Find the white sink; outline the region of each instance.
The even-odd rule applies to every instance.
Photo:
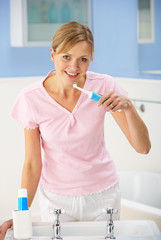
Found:
[[[118,240],[161,240],[161,234],[156,224],[152,221],[146,221],[140,220],[136,221],[130,220],[132,221],[114,221],[114,234]],[[103,222],[97,221],[95,222],[62,222],[61,225],[61,234],[64,240],[100,240],[105,238],[106,234],[106,226],[107,222]],[[48,240],[52,238],[53,234],[52,223],[35,223],[37,222],[33,223],[33,240],[35,239]],[[13,233],[11,229],[10,231],[8,231],[5,240],[9,240],[13,239]]]

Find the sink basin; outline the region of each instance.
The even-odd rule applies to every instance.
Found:
[[[116,236],[116,240],[138,240],[161,240],[161,234],[156,224],[152,221],[139,220],[137,221],[132,220],[130,221],[114,221],[114,235]],[[106,226],[107,222],[95,221],[97,222],[62,222],[61,225],[61,234],[64,240],[100,240],[105,238],[106,234]],[[53,235],[52,223],[48,223],[37,222],[33,223],[33,235],[32,240],[36,239],[47,240],[51,239]],[[9,240],[13,239],[13,231],[11,230],[9,231],[8,231],[5,240]]]

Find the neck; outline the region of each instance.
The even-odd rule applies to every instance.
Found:
[[[73,87],[73,83],[69,84],[68,85],[66,81],[61,81],[59,77],[56,74],[51,77],[51,82],[50,87],[51,85],[51,90],[54,90],[52,91],[57,92],[61,94],[61,95],[65,95],[67,96],[73,94],[78,91],[74,88]],[[78,82],[77,80],[77,85],[82,88],[83,88],[86,80],[86,76],[82,76],[81,79],[80,78]]]

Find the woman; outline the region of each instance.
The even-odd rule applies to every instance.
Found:
[[[130,143],[137,152],[145,154],[149,152],[151,146],[147,128],[135,109],[126,92],[115,81],[112,77],[104,74],[93,73],[88,71],[89,64],[93,57],[94,45],[93,37],[89,28],[76,22],[70,22],[63,25],[56,33],[53,39],[51,50],[51,59],[55,65],[55,69],[50,72],[42,82],[35,83],[22,91],[18,97],[11,114],[12,116],[23,124],[25,133],[25,160],[22,175],[22,188],[27,188],[28,192],[28,202],[30,207],[32,202],[40,180],[40,202],[41,216],[43,221],[53,221],[53,216],[49,213],[49,209],[58,207],[64,209],[66,213],[61,217],[65,221],[86,221],[103,220],[107,217],[100,210],[109,207],[120,209],[120,191],[118,181],[118,176],[113,162],[106,148],[104,138],[104,117],[106,112],[110,112]],[[73,87],[75,81],[79,87],[96,92],[102,96],[97,103],[89,99],[88,96]],[[2,233],[13,224],[11,220],[1,227]],[[44,150],[44,156],[43,161],[41,158],[41,145]],[[119,220],[119,214],[114,218]]]

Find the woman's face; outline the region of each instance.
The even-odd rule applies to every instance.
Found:
[[[59,52],[59,46],[56,52],[55,53],[53,49],[51,49],[51,60],[55,63],[56,75],[58,79],[68,84],[72,84],[75,82],[79,83],[85,76],[89,66],[91,58],[91,44],[86,41],[81,41],[77,43],[76,43],[71,49],[64,53],[56,53]]]

